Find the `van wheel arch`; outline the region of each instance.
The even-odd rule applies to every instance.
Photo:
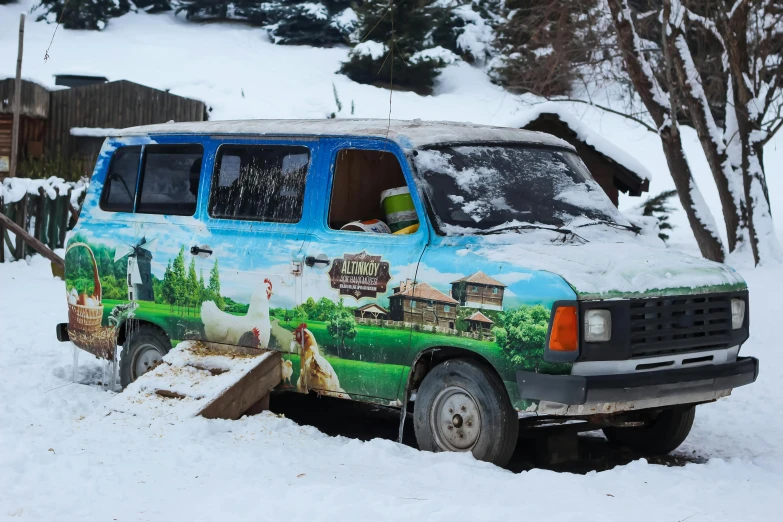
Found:
[[[129,323],[133,324],[135,329],[136,328],[143,326],[141,325],[158,330],[160,334],[166,338],[171,346],[171,340],[169,336],[165,331],[165,330],[155,323],[149,321],[134,319],[129,319],[122,322],[118,328],[117,335],[117,344],[121,346],[124,345],[127,339],[127,334]]]
[[[490,370],[499,381],[503,384],[503,380],[495,367],[485,357],[471,350],[449,346],[439,346],[426,349],[418,353],[412,364],[406,385],[404,397],[409,400],[410,393],[417,389],[428,373],[437,365],[448,360],[460,358],[470,360],[483,366]]]

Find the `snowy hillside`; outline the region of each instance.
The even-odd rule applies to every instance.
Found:
[[[783,489],[783,425],[777,414],[783,407],[779,384],[783,376],[776,325],[779,288],[769,282],[781,280],[783,273],[759,269],[745,273],[750,285],[752,334],[742,353],[761,359],[759,381],[716,403],[698,407],[693,431],[677,456],[701,461],[674,468],[638,460],[611,470],[583,475],[535,470],[514,474],[462,454],[426,453],[382,439],[366,442],[340,437],[329,437],[315,429],[269,413],[236,421],[190,419],[180,423],[110,412],[104,407],[113,395],[96,384],[102,377],[98,362],[82,352],[79,378],[90,385],[71,384],[72,352],[53,338],[54,325],[67,319],[63,282],[52,278],[48,263],[36,255],[30,267],[24,262],[0,265],[0,319],[0,495],[0,518],[43,521],[172,520],[299,520],[304,521],[495,520],[500,518],[550,521],[583,520],[658,522],[692,521],[764,522],[779,519],[777,497]]]
[[[35,15],[27,18],[23,77],[53,88],[55,74],[79,74],[107,76],[110,80],[125,79],[205,101],[212,109],[209,119],[276,118],[324,118],[336,110],[333,85],[344,107],[337,117],[351,117],[350,108],[355,107],[353,117],[389,117],[389,90],[356,83],[336,72],[349,53],[347,47],[325,48],[274,45],[265,31],[239,24],[195,24],[169,12],[150,15],[142,12],[115,18],[103,32],[58,30],[46,63],[43,58],[55,26],[35,21]],[[529,120],[540,100],[530,96],[516,96],[491,83],[483,71],[462,61],[447,67],[437,80],[433,96],[423,96],[410,92],[393,92],[391,110],[392,118],[464,121],[517,127]],[[562,104],[573,117],[642,164],[651,172],[650,195],[673,187],[658,137],[629,121],[582,104]],[[36,1],[25,0],[0,7],[0,78],[14,76],[19,12],[29,12]],[[718,223],[722,225],[718,195],[695,131],[683,128],[686,153],[697,180]],[[779,175],[783,157],[783,136],[779,135],[766,148],[764,159],[769,173],[768,180],[773,214],[783,213],[783,176]],[[683,212],[677,212],[671,244],[694,252],[695,245]],[[621,208],[638,205],[640,198],[621,197]],[[622,107],[622,100],[602,99],[601,103]],[[783,238],[783,226],[778,226],[778,234]]]

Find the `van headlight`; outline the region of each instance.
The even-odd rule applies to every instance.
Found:
[[[585,312],[584,319],[584,340],[587,342],[605,342],[611,340],[611,311],[603,309],[590,309]]]
[[[733,329],[738,329],[742,327],[744,323],[745,314],[746,310],[746,305],[745,300],[741,299],[731,299],[732,328]]]

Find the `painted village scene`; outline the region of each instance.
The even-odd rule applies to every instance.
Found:
[[[138,235],[130,240],[90,240],[77,234],[69,241],[68,254],[67,294],[72,330],[73,343],[103,358],[114,358],[116,327],[132,317],[161,326],[174,344],[191,339],[245,347],[277,350],[283,353],[283,386],[303,392],[311,390],[327,395],[394,401],[398,396],[401,380],[423,343],[436,344],[441,336],[448,337],[448,345],[465,347],[484,354],[501,367],[546,365],[541,357],[550,314],[549,306],[519,304],[510,307],[504,298],[509,285],[481,270],[440,283],[393,278],[394,269],[384,258],[363,253],[336,258],[322,276],[330,280],[331,294],[304,295],[297,305],[287,282],[259,270],[240,286],[253,292],[240,297],[229,290],[223,280],[235,272],[218,258],[192,256],[182,244],[172,257],[164,257],[169,250],[161,247],[161,238]]]

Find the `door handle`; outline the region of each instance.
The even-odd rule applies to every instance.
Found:
[[[316,264],[328,265],[330,262],[328,258],[323,257],[307,256],[305,259],[305,264],[310,267],[312,267]]]
[[[204,253],[204,257],[211,255],[213,252],[212,250],[208,248],[204,248],[196,246],[191,246],[190,251],[191,255],[196,256]]]

